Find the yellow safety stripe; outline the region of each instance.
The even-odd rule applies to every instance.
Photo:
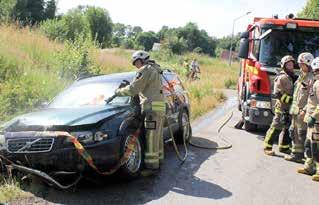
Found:
[[[293,144],[292,151],[294,153],[303,153],[304,151],[304,145],[302,144]]]
[[[264,148],[272,148],[272,144],[271,146],[268,142],[270,141],[271,137],[273,134],[275,130],[275,128],[273,127],[271,127],[266,134],[264,142]]]
[[[285,94],[281,97],[280,101],[281,99],[281,102],[288,104],[290,102],[291,98],[292,97],[286,94]]]
[[[251,73],[255,75],[258,75],[258,69],[256,67],[247,65],[247,70]]]
[[[281,108],[275,108],[275,113],[277,113],[281,114],[283,112],[279,109]]]
[[[155,102],[152,102],[152,110],[157,111],[165,111],[165,107],[166,107],[164,102],[157,101],[153,101]]]
[[[280,145],[279,147],[283,149],[287,149],[290,148],[290,145]]]

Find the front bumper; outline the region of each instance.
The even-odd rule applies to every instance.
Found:
[[[247,114],[245,118],[245,120],[246,120],[254,124],[265,126],[267,126],[271,124],[272,123],[273,115],[271,110],[270,109],[254,108],[247,107]]]
[[[35,169],[46,171],[60,171],[81,172],[90,171],[92,170],[87,163],[77,151],[72,143],[66,144],[68,145],[63,144],[65,138],[61,137],[57,137],[51,151],[47,152],[35,153],[10,153],[7,149],[2,151],[2,154],[7,158],[17,164]],[[115,138],[108,139],[104,141],[88,145],[83,145],[86,151],[90,154],[93,159],[94,164],[97,166],[100,171],[107,171],[115,165],[119,161],[120,157],[120,147],[121,137],[113,137]]]

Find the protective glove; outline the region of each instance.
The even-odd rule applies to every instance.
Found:
[[[316,119],[311,116],[310,116],[307,121],[307,125],[309,128],[313,128],[316,122]]]
[[[115,90],[115,94],[118,96],[122,95],[121,94],[121,88],[119,88]]]
[[[119,86],[118,88],[123,88],[129,85],[131,83],[129,81],[125,80],[123,80]]]

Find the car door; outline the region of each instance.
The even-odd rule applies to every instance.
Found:
[[[169,124],[174,126],[178,125],[179,111],[180,110],[182,105],[181,102],[183,102],[179,99],[184,99],[183,96],[183,90],[181,86],[180,81],[176,75],[176,74],[169,72],[164,72],[162,79],[163,89],[163,93],[165,98],[166,104],[166,113],[168,120],[169,121],[164,124],[170,123]]]

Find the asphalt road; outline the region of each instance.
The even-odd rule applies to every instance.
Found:
[[[235,114],[221,132],[233,145],[233,149],[223,150],[207,150],[190,147],[189,159],[181,166],[173,150],[171,143],[167,143],[165,148],[166,154],[166,160],[157,176],[149,177],[143,177],[132,182],[126,183],[111,182],[107,180],[100,186],[88,183],[80,185],[75,192],[57,191],[53,189],[48,189],[44,192],[34,193],[38,197],[32,197],[12,204],[69,204],[73,205],[84,204],[107,204],[126,205],[145,204],[173,205],[216,204],[271,205],[318,204],[319,184],[311,181],[310,177],[302,175],[296,173],[296,168],[302,165],[282,160],[283,156],[273,157],[265,156],[262,151],[262,141],[264,132],[256,133],[249,133],[243,130],[237,130],[233,128],[240,118],[240,112],[236,110],[236,103],[235,92],[228,92],[229,99],[224,106],[195,121],[192,126],[194,136],[201,139],[202,143],[218,144],[223,145],[222,141],[217,136],[217,128],[233,109]]]

